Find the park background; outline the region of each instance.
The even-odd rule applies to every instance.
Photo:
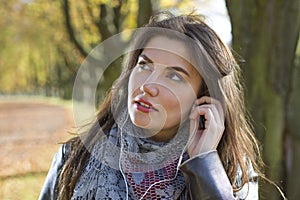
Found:
[[[146,23],[152,14],[166,9],[174,13],[189,13],[193,11],[207,16],[207,21],[217,32],[227,44],[231,46],[238,61],[242,68],[246,89],[246,105],[253,119],[255,132],[260,141],[264,160],[266,165],[266,175],[282,188],[288,199],[300,199],[300,122],[300,47],[299,42],[300,20],[300,0],[294,0],[166,0],[85,0],[81,1],[61,0],[12,0],[0,2],[0,146],[0,200],[37,199],[54,154],[62,142],[70,138],[75,126],[72,114],[72,91],[78,69],[91,50],[103,41],[123,31],[139,27]],[[107,90],[120,72],[122,57],[104,71],[97,90],[97,100],[101,101]],[[282,199],[275,187],[261,180],[260,185],[260,199]],[[125,46],[129,37],[123,37],[120,41]]]

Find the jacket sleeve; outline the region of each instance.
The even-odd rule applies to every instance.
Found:
[[[234,194],[233,189],[222,164],[217,151],[211,151],[204,154],[199,155],[187,160],[180,166],[180,170],[183,172],[186,182],[186,188],[189,198],[195,200],[207,200],[211,199],[216,200],[227,199],[225,200],[235,199],[258,200],[258,187],[257,182],[250,182],[244,185],[242,189],[238,192]]]
[[[45,181],[40,194],[39,199],[40,200],[52,200],[56,199],[57,195],[55,189],[55,188],[59,174],[59,172],[63,165],[66,151],[66,146],[65,144],[61,146],[59,150],[55,155],[52,162],[51,166],[49,170]]]

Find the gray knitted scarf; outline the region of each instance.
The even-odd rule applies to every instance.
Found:
[[[185,154],[181,153],[188,138],[188,128],[187,124],[182,126],[175,137],[168,143],[155,142],[145,138],[135,137],[136,133],[140,129],[133,125],[128,117],[122,119],[123,126],[118,125],[117,123],[113,126],[108,134],[99,139],[92,149],[90,157],[75,188],[72,200],[110,199],[178,199],[185,187],[184,175],[177,169],[181,161],[187,159]]]

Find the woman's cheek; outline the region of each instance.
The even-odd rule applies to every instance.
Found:
[[[184,92],[184,95],[180,95],[178,98],[180,99],[179,104],[180,104],[179,106],[181,110],[180,112],[182,113],[182,119],[185,119],[190,113],[190,112],[195,100],[196,100],[196,94],[193,92]]]

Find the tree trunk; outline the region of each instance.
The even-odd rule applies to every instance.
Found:
[[[148,23],[150,17],[152,16],[153,12],[152,4],[151,0],[138,0],[138,4],[139,8],[138,12],[137,25],[139,27],[143,26]]]
[[[293,80],[293,91],[290,97],[288,106],[287,123],[287,132],[286,153],[287,157],[286,161],[287,187],[287,194],[289,199],[300,199],[300,192],[299,188],[300,182],[300,171],[299,173],[300,165],[300,125],[299,121],[300,117],[300,89],[299,91],[300,85],[300,42],[298,42],[298,48],[299,48],[297,61],[295,64],[296,68],[293,74],[294,79]]]
[[[242,2],[238,0],[226,0],[226,2],[232,24],[233,44],[233,49],[246,61],[242,65],[243,72],[247,89],[246,93],[247,105],[255,122],[254,126],[257,136],[263,145],[263,152],[264,160],[267,166],[266,173],[267,177],[274,181],[280,186],[284,180],[284,140],[287,128],[288,105],[291,95],[296,89],[292,88],[293,73],[296,45],[299,37],[300,19],[300,15],[299,0],[267,0],[261,1],[245,0]],[[275,187],[269,184],[265,184],[261,189],[261,197],[267,199],[279,199],[279,193],[275,191]]]

